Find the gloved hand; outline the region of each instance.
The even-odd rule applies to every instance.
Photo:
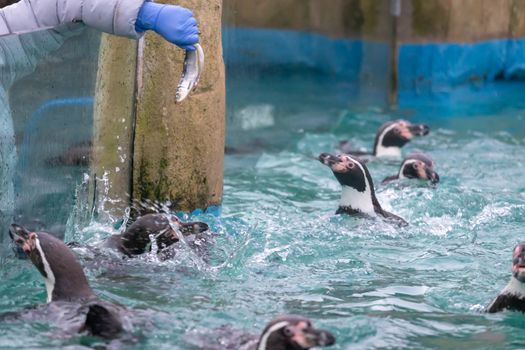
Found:
[[[190,10],[179,6],[162,4],[157,4],[146,0],[141,8],[138,15],[135,26],[137,32],[142,32],[148,30],[153,30],[170,42],[186,50],[195,51],[194,45],[199,42],[199,33],[196,20]]]

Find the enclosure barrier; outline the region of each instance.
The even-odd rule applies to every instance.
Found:
[[[225,0],[226,15],[224,19],[227,28],[226,35],[232,38],[224,43],[231,49],[227,50],[226,63],[229,70],[234,70],[241,65],[280,66],[293,66],[306,67],[329,74],[341,76],[357,85],[360,93],[366,96],[368,88],[374,88],[373,95],[394,103],[399,99],[400,103],[414,95],[448,93],[456,87],[474,85],[501,79],[523,79],[525,72],[525,1],[519,0],[270,0],[263,1],[248,0]],[[269,50],[270,44],[279,49]],[[356,100],[369,102],[361,97]]]

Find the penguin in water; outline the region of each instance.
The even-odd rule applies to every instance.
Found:
[[[329,167],[342,187],[342,194],[336,214],[362,215],[373,217],[380,216],[388,221],[392,221],[402,226],[409,225],[406,221],[400,217],[384,210],[379,203],[376,197],[373,182],[369,172],[365,164],[357,158],[349,155],[332,155],[327,153],[323,153],[317,158],[320,162]]]
[[[118,337],[124,333],[127,322],[127,310],[123,307],[100,300],[90,287],[81,266],[75,256],[63,242],[48,233],[42,232],[31,232],[17,225],[12,224],[9,233],[14,243],[24,251],[44,278],[47,294],[47,303],[36,308],[23,313],[18,313],[13,317],[9,314],[1,316],[3,320],[13,318],[19,320],[37,321],[39,320],[51,322],[66,335],[70,336],[80,333],[111,339]]]
[[[275,318],[267,324],[261,335],[257,336],[233,329],[230,327],[223,327],[216,331],[213,336],[214,340],[220,344],[203,344],[201,339],[198,345],[199,349],[216,350],[295,350],[310,349],[314,347],[322,347],[334,345],[337,339],[329,332],[325,330],[316,329],[308,318],[296,315],[284,315]]]
[[[421,153],[412,153],[404,159],[397,174],[385,178],[381,183],[384,184],[401,179],[413,179],[428,180],[434,185],[438,183],[440,179],[438,173],[434,170],[435,164],[429,157]]]
[[[346,140],[340,142],[339,147],[341,152],[358,157],[369,158],[370,156],[379,157],[390,157],[401,158],[401,148],[416,136],[425,136],[429,134],[430,128],[424,124],[416,124],[414,125],[407,121],[400,119],[401,120],[390,121],[383,124],[378,130],[376,134],[373,151],[372,153],[352,150],[350,142]]]
[[[512,272],[512,276],[510,281],[507,285],[485,310],[487,313],[492,313],[500,312],[505,310],[525,312],[525,242],[521,242],[513,249]]]
[[[128,257],[136,256],[150,251],[152,237],[156,242],[158,250],[160,253],[179,241],[183,237],[192,243],[199,238],[201,234],[209,230],[209,226],[205,223],[201,222],[183,222],[174,215],[157,213],[142,215],[129,227],[123,233],[110,236],[104,243],[105,247],[114,249]]]

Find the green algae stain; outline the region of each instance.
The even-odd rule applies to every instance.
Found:
[[[370,35],[376,33],[379,22],[379,2],[375,1],[361,0],[361,11],[363,19],[362,20],[362,33]]]
[[[443,2],[438,0],[412,0],[412,27],[415,35],[439,37],[446,37],[448,28],[449,14],[449,10]]]
[[[172,191],[173,185],[169,178],[167,169],[168,167],[168,161],[165,157],[161,157],[158,165],[155,170],[152,165],[144,156],[144,149],[143,147],[138,173],[137,183],[136,187],[138,192],[136,198],[140,201],[148,200],[155,202],[165,202],[173,198],[173,194]],[[167,150],[165,147],[163,154],[167,154]],[[156,176],[152,176],[151,172],[152,170]]]

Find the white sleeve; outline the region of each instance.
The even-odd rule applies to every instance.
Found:
[[[138,38],[142,34],[135,32],[135,24],[139,11],[145,0],[22,0],[17,3],[0,9],[0,35],[17,34],[35,31],[48,28],[52,28],[73,23],[82,23],[107,33],[133,38]]]

